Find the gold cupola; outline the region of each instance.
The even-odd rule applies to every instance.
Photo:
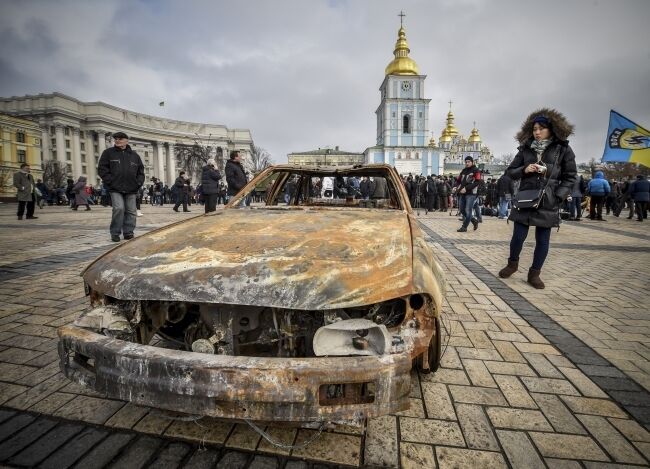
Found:
[[[434,138],[433,134],[428,144],[429,147],[436,148],[437,146],[435,140],[435,136]]]
[[[401,26],[398,32],[398,37],[394,51],[394,58],[388,65],[385,70],[385,75],[419,75],[419,70],[415,61],[408,56],[410,51],[403,26]]]
[[[458,136],[459,133],[454,124],[454,121],[455,117],[453,113],[450,108],[450,110],[447,116],[447,125],[445,130],[449,136],[449,137],[453,137]]]
[[[451,136],[449,135],[448,130],[446,127],[445,129],[443,129],[440,139],[440,143],[444,143],[451,142],[452,140]]]
[[[476,127],[476,123],[474,123],[474,127],[471,132],[471,134],[468,140],[469,143],[481,142],[481,138],[478,131]]]

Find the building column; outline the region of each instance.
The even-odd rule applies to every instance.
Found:
[[[155,164],[154,167],[154,171],[155,177],[164,182],[165,182],[164,165],[164,143],[159,141],[155,142],[156,148],[156,156],[154,160]]]
[[[41,132],[41,139],[42,161],[43,163],[51,159],[50,144],[50,139],[49,134],[47,128],[43,128]]]
[[[97,185],[97,162],[95,159],[93,132],[86,130],[85,137],[85,151],[87,171],[88,180],[88,184],[93,185],[93,186]]]
[[[106,133],[102,131],[98,131],[97,133],[98,137],[98,152],[100,156],[100,158],[102,153],[103,153],[106,148]],[[93,146],[93,150],[94,152],[94,148]]]
[[[55,124],[56,151],[57,158],[56,159],[63,165],[62,168],[65,172],[66,164],[67,164],[66,157],[66,152],[64,134],[64,127],[60,124]]]
[[[168,142],[167,163],[167,178],[170,185],[175,181],[176,175],[176,164],[175,149],[174,144]]]
[[[80,133],[80,129],[74,127],[72,138],[72,155],[73,175],[76,177],[80,176],[83,174],[81,158]]]
[[[2,141],[3,153],[2,163],[6,165],[16,165],[16,163],[13,163],[12,147],[11,142],[12,141],[11,134],[11,130],[8,128],[4,128],[0,127],[0,140]]]

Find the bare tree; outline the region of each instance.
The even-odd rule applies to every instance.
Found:
[[[273,159],[269,152],[263,148],[251,144],[251,151],[249,157],[245,161],[246,169],[255,175],[273,164]]]
[[[187,174],[191,179],[195,176],[200,176],[202,168],[213,155],[214,153],[214,147],[207,145],[203,145],[196,141],[193,145],[175,144],[175,155],[179,163],[179,169],[185,170]]]
[[[68,175],[64,169],[65,168],[62,163],[56,160],[46,160],[43,165],[43,181],[48,187],[52,187],[59,188],[64,186]]]
[[[494,157],[491,163],[491,164],[498,165],[508,165],[511,163],[514,158],[514,153],[507,153],[497,157]]]
[[[11,193],[11,188],[13,184],[13,175],[11,170],[0,170],[0,193]]]

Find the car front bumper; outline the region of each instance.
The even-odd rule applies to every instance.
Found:
[[[141,405],[186,413],[225,418],[273,421],[358,421],[407,409],[409,405],[411,358],[409,352],[379,356],[294,358],[272,358],[214,355],[172,350],[113,339],[76,326],[64,326],[59,329],[59,351],[61,368],[66,377],[107,396]]]

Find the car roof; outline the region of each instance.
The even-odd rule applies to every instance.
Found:
[[[338,166],[301,165],[283,164],[281,165],[274,165],[268,169],[279,170],[288,170],[294,172],[299,172],[310,173],[314,172],[323,173],[331,173],[333,174],[341,172],[347,173],[354,172],[363,172],[381,170],[392,171],[392,166],[385,164],[368,164],[360,165]]]

